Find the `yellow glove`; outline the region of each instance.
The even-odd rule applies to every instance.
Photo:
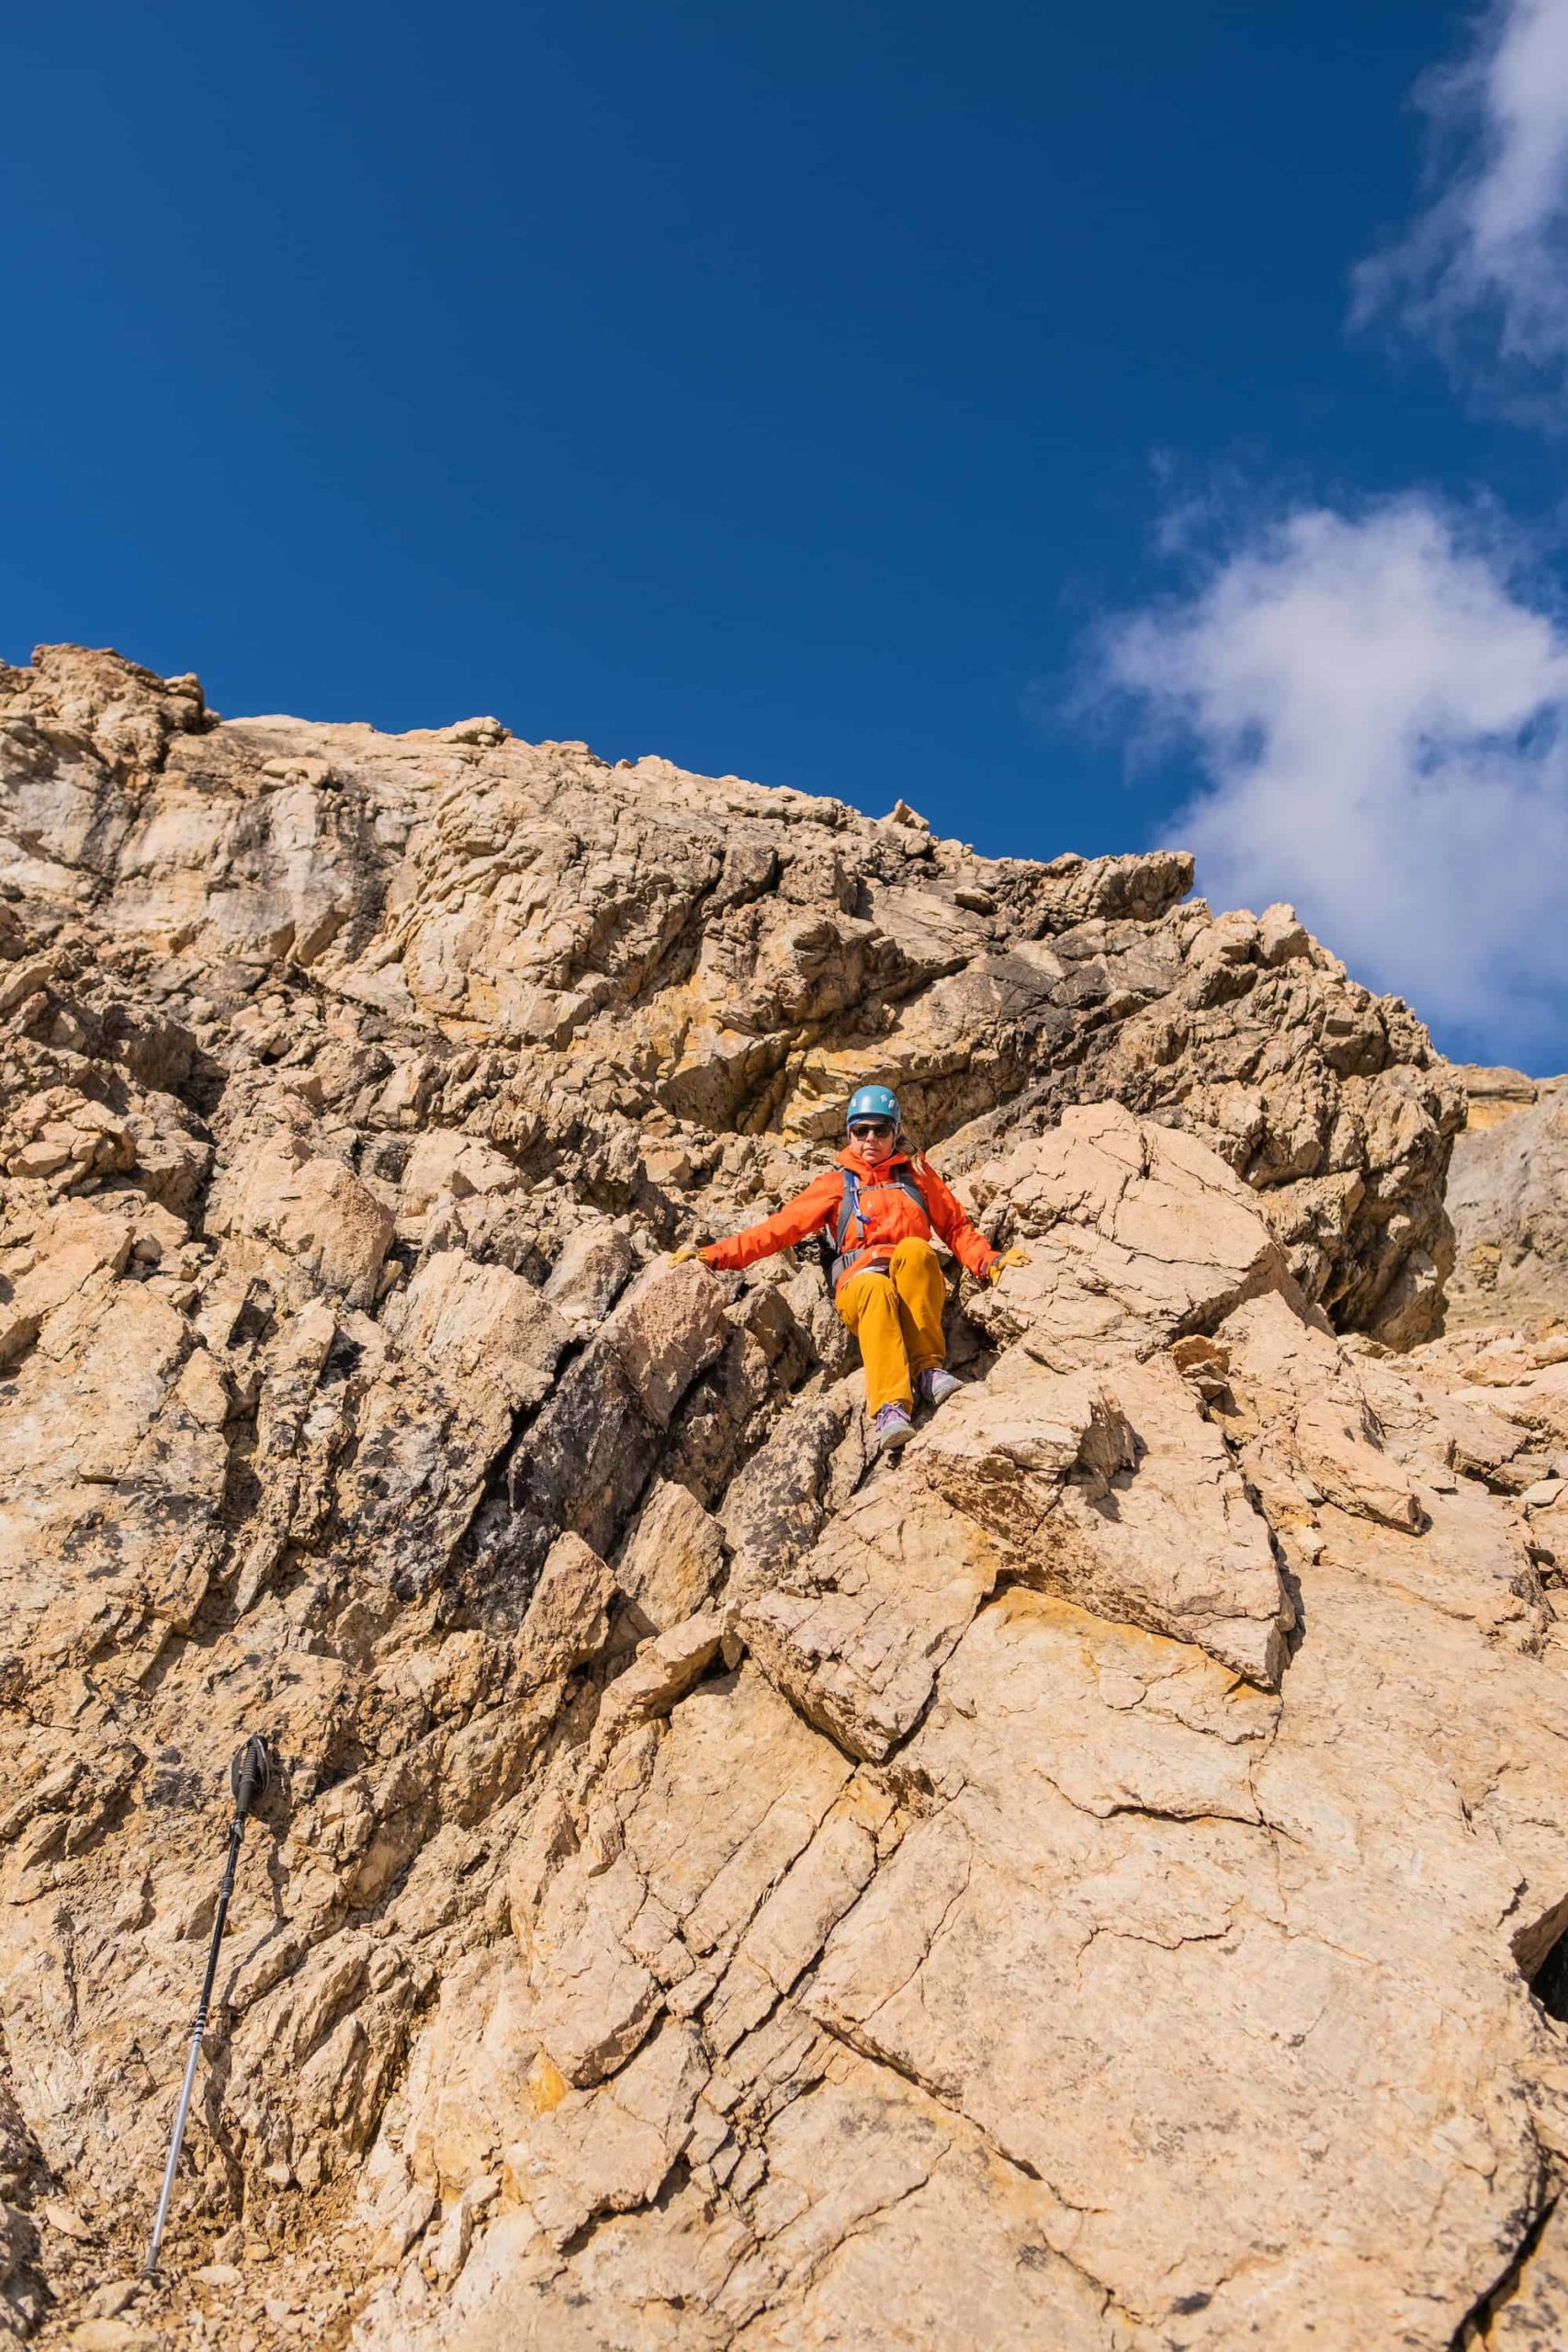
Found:
[[[671,1264],[681,1264],[699,1256],[699,1246],[693,1242],[682,1245],[671,1252]]]
[[[1026,1265],[1030,1262],[1030,1252],[1020,1247],[1014,1247],[998,1255],[987,1269],[987,1278],[994,1285],[1005,1268]]]

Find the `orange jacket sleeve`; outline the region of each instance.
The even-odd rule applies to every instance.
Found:
[[[839,1208],[842,1192],[842,1172],[832,1167],[815,1179],[806,1190],[784,1204],[777,1213],[728,1238],[705,1247],[699,1253],[703,1261],[718,1271],[737,1271],[806,1239],[827,1226]]]
[[[920,1159],[915,1164],[916,1176],[924,1195],[933,1228],[969,1272],[982,1279],[998,1253],[978,1231],[952,1192],[927,1160]]]

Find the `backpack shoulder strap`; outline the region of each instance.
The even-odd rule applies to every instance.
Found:
[[[846,1168],[841,1170],[842,1188],[840,1210],[835,1230],[835,1247],[837,1254],[842,1256],[851,1225],[859,1215],[859,1179],[855,1170]]]

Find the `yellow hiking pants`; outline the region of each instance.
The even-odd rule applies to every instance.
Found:
[[[869,1266],[853,1272],[839,1288],[835,1303],[842,1319],[858,1339],[865,1374],[868,1410],[874,1414],[883,1406],[894,1401],[913,1411],[912,1377],[943,1362],[945,1348],[942,1319],[946,1286],[936,1251],[927,1240],[908,1237],[896,1244],[885,1271]]]

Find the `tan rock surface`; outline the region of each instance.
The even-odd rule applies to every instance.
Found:
[[[1470,1115],[1456,1141],[1446,1192],[1456,1237],[1456,1259],[1449,1293],[1448,1329],[1507,1318],[1568,1317],[1568,1083],[1562,1079],[1535,1081],[1513,1071],[1461,1068],[1457,1074],[1466,1086]]]
[[[1461,1092],[1405,1007],[1359,991],[1283,907],[1212,918],[1179,856],[987,862],[920,820],[516,739],[489,718],[409,736],[207,714],[197,683],[58,648],[0,679],[0,2329],[62,2344],[727,2352],[867,2346],[1405,2352],[1555,2341],[1568,2137],[1567,1341],[1537,1325],[1432,1337],[1448,1245],[1441,1186]],[[970,1385],[896,1461],[870,1464],[858,1378],[813,1268],[786,1261],[722,1281],[668,1248],[761,1213],[819,1162],[851,1080],[889,1074],[989,1233],[1031,1253],[994,1291],[954,1289],[952,1349]],[[227,1758],[262,1729],[280,1770],[246,1841],[161,2281],[138,2281],[222,1862]]]

